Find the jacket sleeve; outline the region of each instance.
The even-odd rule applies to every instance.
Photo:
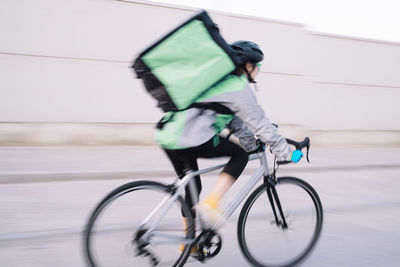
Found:
[[[292,154],[292,150],[286,141],[285,137],[277,132],[277,128],[271,124],[260,105],[258,104],[254,93],[249,84],[248,83],[242,91],[236,95],[235,100],[226,104],[247,126],[260,140],[270,146],[272,153],[277,156],[279,160],[290,160]]]
[[[248,152],[255,150],[257,147],[256,139],[254,133],[248,129],[246,125],[239,117],[235,116],[233,120],[229,123],[228,127],[229,131],[237,137],[238,137],[240,143],[245,149]]]

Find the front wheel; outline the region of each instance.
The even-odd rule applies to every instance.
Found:
[[[167,186],[156,182],[148,181],[137,181],[120,186],[105,197],[93,211],[85,228],[84,239],[85,252],[88,264],[92,267],[114,267],[135,266],[183,266],[190,252],[190,243],[194,238],[193,219],[189,208],[180,195],[174,202],[171,197],[173,193]],[[187,217],[187,229],[183,221],[182,216]],[[142,223],[148,220],[148,224]]]
[[[274,191],[269,185],[263,184],[259,187],[249,196],[240,213],[238,225],[238,238],[241,250],[248,261],[255,266],[262,266],[266,267],[277,266],[294,266],[303,260],[311,252],[317,241],[322,229],[323,213],[321,202],[315,190],[307,183],[297,178],[291,177],[283,177],[277,179],[277,184],[273,186],[276,190],[279,201],[281,206],[284,219],[283,221],[276,203],[278,202],[274,194],[268,194],[266,190]],[[274,205],[277,217],[275,217],[272,204]]]

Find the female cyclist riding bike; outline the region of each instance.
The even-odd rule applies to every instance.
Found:
[[[299,150],[292,151],[283,135],[278,134],[275,126],[271,124],[257,100],[250,83],[255,83],[255,79],[259,72],[260,64],[264,57],[263,53],[256,43],[248,41],[237,41],[231,45],[243,64],[221,82],[214,89],[207,92],[190,108],[182,111],[170,111],[163,119],[156,134],[156,141],[164,150],[172,163],[175,170],[179,177],[183,177],[186,170],[198,170],[197,158],[231,157],[229,161],[221,172],[215,185],[212,190],[203,201],[196,205],[196,209],[200,209],[204,220],[213,223],[221,219],[221,214],[218,210],[219,201],[235,181],[241,174],[248,161],[248,152],[257,150],[261,142],[270,146],[272,153],[276,155],[279,160],[298,162],[304,154]],[[218,135],[226,127],[237,137],[244,148]],[[192,210],[193,218],[196,215],[189,192],[189,188],[187,186],[185,200]],[[202,187],[200,178],[198,175],[195,179],[198,195]],[[187,224],[185,217],[183,224]]]

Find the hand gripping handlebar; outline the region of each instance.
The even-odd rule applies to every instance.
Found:
[[[306,155],[307,161],[307,162],[311,162],[309,160],[309,154],[310,142],[310,138],[308,137],[306,137],[303,141],[299,142],[293,141],[295,140],[287,139],[286,139],[289,144],[295,146],[296,150],[301,150],[306,147],[307,149]],[[278,161],[276,162],[281,165],[283,164],[287,164],[292,162],[290,161]]]

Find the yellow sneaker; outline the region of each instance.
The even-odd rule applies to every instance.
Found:
[[[201,217],[207,225],[211,227],[218,223],[222,222],[224,218],[224,217],[221,211],[218,206],[219,206],[219,199],[216,198],[212,196],[208,196],[205,200],[201,202],[196,205],[196,209]]]
[[[195,246],[192,246],[190,253],[190,254],[194,254],[198,252],[199,250],[198,246],[197,245],[193,245]],[[178,252],[181,253],[184,251],[185,245],[182,243],[181,243],[178,248]]]

